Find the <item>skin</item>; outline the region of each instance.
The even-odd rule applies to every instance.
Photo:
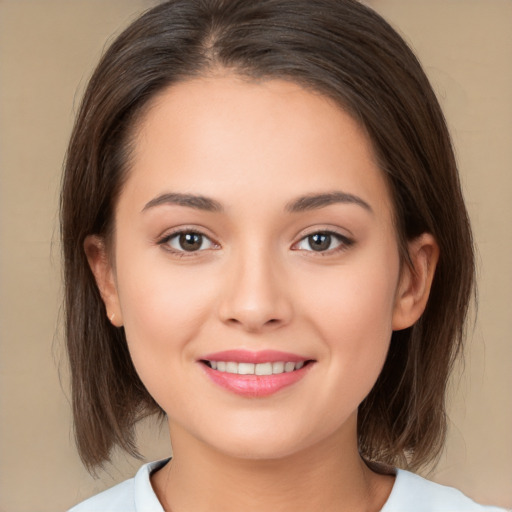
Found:
[[[354,120],[330,100],[287,81],[250,82],[228,73],[173,85],[155,98],[136,130],[133,160],[116,208],[113,259],[109,259],[102,238],[89,236],[84,246],[106,306],[106,313],[116,326],[124,326],[134,364],[147,389],[167,413],[173,448],[173,461],[151,477],[153,486],[165,508],[174,512],[255,510],[302,511],[380,510],[392,488],[394,477],[374,473],[359,459],[356,434],[357,408],[374,384],[385,361],[392,331],[412,325],[424,310],[439,252],[434,238],[426,233],[408,244],[415,272],[400,263],[390,195],[383,175],[376,164],[370,142]],[[205,354],[236,348],[255,350],[273,349],[298,354],[315,361],[301,381],[265,398],[240,396],[221,388],[208,379],[198,358]],[[299,197],[341,191],[367,203],[338,202],[306,211],[289,212],[287,206]],[[164,203],[148,206],[153,199],[167,193],[194,194],[214,199],[223,210],[207,211],[185,205]],[[175,230],[196,231],[205,234],[201,250],[185,252],[176,238],[168,240]],[[325,251],[312,251],[308,235],[332,230],[332,244]]]

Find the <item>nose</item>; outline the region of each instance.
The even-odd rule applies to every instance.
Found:
[[[250,332],[259,332],[273,330],[288,324],[292,318],[293,310],[290,298],[290,284],[281,266],[272,260],[268,250],[252,251],[251,255],[235,257],[228,263],[227,278],[224,282],[224,287],[220,295],[219,315],[222,322],[235,326]]]

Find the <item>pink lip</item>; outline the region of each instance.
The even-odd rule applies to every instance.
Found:
[[[314,364],[310,363],[298,370],[272,375],[242,375],[214,370],[202,362],[201,365],[206,374],[214,383],[227,390],[236,394],[247,397],[265,397],[273,394],[286,387],[293,385],[304,377]],[[200,361],[229,361],[249,363],[278,362],[297,362],[305,361],[309,359],[293,354],[270,350],[255,352],[243,350],[230,350],[211,354],[202,357]]]
[[[298,362],[305,361],[309,359],[295,354],[271,350],[264,350],[255,352],[246,350],[227,350],[206,355],[200,358],[201,360],[216,361],[228,361],[258,364],[256,363],[275,362]]]

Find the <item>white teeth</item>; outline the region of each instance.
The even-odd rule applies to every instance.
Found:
[[[287,372],[292,372],[295,368],[295,363],[291,362],[286,362],[284,366],[284,371]]]
[[[226,372],[229,373],[238,373],[238,364],[235,362],[226,362]]]
[[[284,371],[285,362],[275,362],[273,363],[272,364],[272,373],[276,374],[285,372]]]
[[[254,374],[255,370],[255,364],[253,363],[238,363],[238,374],[245,375]]]
[[[269,363],[260,363],[255,365],[255,374],[258,375],[272,375],[273,372],[272,363],[268,362]]]
[[[244,375],[268,375],[286,373],[301,369],[304,365],[304,361],[298,362],[270,362],[253,364],[255,363],[239,363],[231,361],[209,361],[211,368],[221,372]]]

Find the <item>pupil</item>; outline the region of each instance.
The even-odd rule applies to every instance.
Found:
[[[310,236],[309,239],[310,247],[315,251],[322,251],[328,249],[330,245],[331,241],[331,236],[327,234],[319,233]]]
[[[179,239],[180,245],[185,251],[193,251],[197,250],[201,247],[202,243],[202,235],[195,233],[185,233],[181,234]]]

